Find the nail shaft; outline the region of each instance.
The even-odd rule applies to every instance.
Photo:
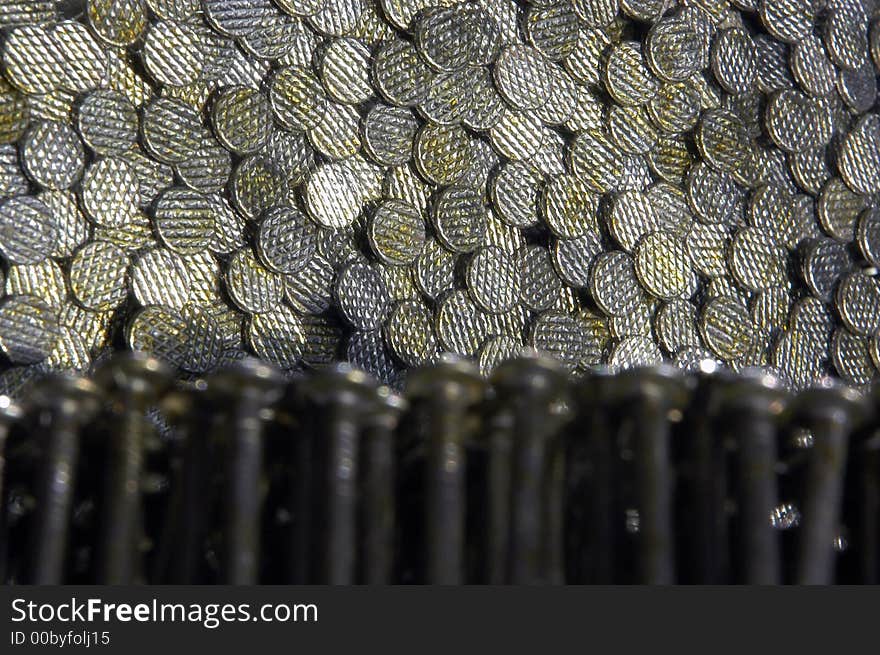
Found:
[[[675,578],[675,569],[673,549],[673,531],[671,505],[671,489],[672,479],[669,460],[669,430],[664,409],[652,400],[644,399],[634,407],[635,422],[635,456],[636,496],[639,513],[639,557],[641,582],[647,584],[672,584]]]
[[[208,389],[218,410],[216,427],[225,455],[225,481],[223,543],[221,565],[221,579],[226,585],[250,585],[258,583],[263,494],[264,423],[267,418],[265,414],[282,396],[284,389],[282,375],[272,367],[252,359],[246,359],[213,374],[208,381]]]
[[[577,514],[574,527],[581,536],[582,550],[578,553],[582,582],[594,584],[610,584],[615,581],[616,545],[618,504],[615,445],[610,423],[608,390],[609,372],[604,369],[596,369],[583,382],[579,390],[579,426],[583,433],[579,438],[584,451],[583,456],[587,479],[583,485],[582,492],[573,502],[582,503],[584,507],[582,513]]]
[[[728,478],[726,449],[723,436],[713,423],[718,395],[714,377],[704,374],[699,380],[692,406],[703,408],[698,412],[691,412],[687,418],[687,456],[692,467],[687,486],[687,507],[685,521],[678,526],[689,546],[686,556],[691,565],[689,582],[700,584],[720,584],[728,582],[729,560],[727,494]]]
[[[432,413],[428,415],[431,422],[429,429],[426,518],[427,581],[431,584],[461,584],[463,572],[464,524],[464,491],[465,451],[458,418],[444,412]]]
[[[101,584],[131,584],[135,574],[135,559],[141,519],[141,478],[143,466],[143,446],[145,434],[145,419],[137,414],[127,414],[117,424],[109,450],[104,490],[105,508],[99,547],[98,578]]]
[[[320,476],[313,468],[315,441],[314,435],[307,429],[302,428],[294,436],[291,446],[291,456],[293,463],[293,469],[289,481],[290,487],[288,503],[292,512],[292,524],[289,532],[288,581],[293,584],[306,584],[310,582],[309,573],[312,569],[311,537],[315,511],[313,493],[316,486],[314,478]]]
[[[624,419],[624,425],[631,426],[634,449],[634,492],[639,518],[637,556],[640,582],[644,584],[672,584],[676,579],[672,501],[673,478],[670,457],[670,411],[683,409],[687,394],[687,383],[678,370],[667,366],[628,370],[620,373],[614,381],[615,392],[620,402],[618,409]]]
[[[475,369],[465,361],[445,360],[432,369],[423,369],[411,374],[408,390],[418,407],[418,417],[426,437],[425,511],[424,518],[425,579],[428,584],[454,585],[463,582],[464,570],[466,440],[468,436],[469,411],[482,397],[483,385]]]
[[[156,584],[167,584],[176,580],[177,571],[184,554],[181,544],[181,533],[185,526],[183,515],[184,491],[186,482],[184,478],[185,470],[186,449],[193,432],[188,421],[193,415],[192,398],[185,390],[175,390],[166,396],[159,411],[174,429],[175,438],[170,444],[168,480],[169,489],[158,534],[157,543],[151,561],[150,582]]]
[[[512,451],[512,417],[508,411],[495,411],[489,420],[488,433],[487,505],[488,509],[487,548],[488,570],[488,584],[498,585],[505,583],[507,572],[507,557],[509,548]]]
[[[588,567],[590,581],[599,584],[609,584],[614,582],[616,541],[615,510],[618,505],[615,490],[615,454],[613,448],[613,441],[604,416],[599,416],[600,409],[596,407],[596,420],[592,423],[589,436],[591,457],[595,465],[593,473],[593,484],[589,487],[593,495],[590,504],[590,525],[593,531],[590,540],[594,557],[594,563]]]
[[[31,582],[38,585],[61,584],[67,545],[68,530],[79,449],[78,426],[72,421],[58,421],[48,430],[41,477],[37,493],[37,509],[31,541],[30,555],[32,559]]]
[[[778,584],[781,576],[779,534],[771,522],[771,515],[778,502],[778,486],[776,468],[778,456],[778,442],[777,422],[786,405],[787,397],[778,380],[773,376],[759,369],[746,369],[735,375],[719,376],[719,390],[721,405],[717,417],[723,437],[736,444],[738,527],[739,538],[738,557],[744,582],[750,584]]]
[[[565,372],[552,360],[532,354],[508,361],[497,368],[491,379],[500,401],[512,417],[513,454],[512,459],[510,548],[508,560],[507,580],[514,584],[531,584],[546,583],[561,576],[561,499],[564,470],[556,459],[552,441],[557,438],[561,420],[552,407],[562,399],[565,388]]]
[[[103,494],[103,511],[97,549],[98,557],[96,568],[98,582],[102,584],[131,584],[139,572],[139,543],[142,532],[141,482],[144,459],[144,445],[148,429],[145,414],[147,407],[158,400],[170,384],[171,372],[164,364],[141,353],[126,353],[111,360],[96,372],[95,382],[114,400],[114,428],[108,448]]]
[[[508,565],[508,582],[514,584],[535,584],[541,581],[542,500],[541,496],[544,482],[546,449],[544,443],[542,425],[548,418],[536,414],[531,407],[520,406],[520,410],[516,412],[514,435],[514,449],[512,483],[511,541]]]
[[[8,533],[6,503],[6,492],[5,476],[7,461],[7,442],[11,426],[21,418],[21,408],[11,397],[0,394],[0,584],[5,584],[7,577],[7,563]]]
[[[328,584],[345,585],[353,583],[355,566],[356,500],[359,448],[359,427],[347,413],[346,408],[331,405],[324,409],[326,421],[322,437],[325,441],[324,445],[328,450],[325,466],[323,493],[326,499],[324,525],[322,581]]]
[[[357,547],[357,512],[360,442],[366,418],[376,410],[376,384],[370,377],[346,364],[338,364],[320,373],[308,383],[307,393],[316,408],[317,424],[315,451],[320,458],[319,465],[322,471],[320,494],[322,511],[317,515],[319,540],[316,555],[320,564],[319,583],[345,585],[354,583]]]
[[[860,502],[859,506],[861,533],[858,541],[860,558],[859,569],[860,581],[865,584],[877,584],[880,580],[880,523],[880,444],[875,433],[870,445],[866,444],[860,458],[859,472]]]
[[[833,582],[836,556],[834,542],[839,530],[843,484],[849,437],[858,407],[859,399],[854,391],[842,388],[816,389],[803,395],[801,400],[814,441],[807,466],[796,579],[799,584],[829,584]]]
[[[778,494],[775,467],[777,459],[776,430],[771,421],[761,417],[753,417],[747,421],[739,421],[731,417],[732,425],[740,435],[739,468],[740,526],[742,542],[741,556],[744,569],[744,581],[748,584],[778,584],[780,580],[779,543],[778,534],[770,522],[770,515],[778,503]]]
[[[259,416],[254,414],[255,408],[242,403],[237,406],[229,420],[234,431],[227,442],[228,452],[226,478],[226,517],[223,567],[223,579],[226,584],[239,585],[254,585],[258,578],[262,494],[261,477],[263,457],[262,426]]]
[[[206,505],[209,501],[206,465],[208,460],[207,436],[202,430],[194,429],[187,434],[184,449],[183,468],[181,478],[181,486],[180,528],[176,538],[179,544],[173,567],[173,580],[178,584],[193,584],[198,580],[205,528]]]
[[[564,453],[559,442],[552,443],[548,455],[548,471],[543,492],[543,503],[546,510],[546,517],[545,536],[541,558],[546,582],[550,584],[559,585],[563,584],[565,580],[564,563],[564,538],[565,464]]]
[[[379,396],[379,403],[365,430],[363,456],[363,508],[364,544],[363,551],[364,567],[363,582],[371,585],[391,583],[394,547],[395,510],[394,495],[395,473],[394,450],[394,434],[401,414],[406,407],[404,398],[387,389],[382,389]]]

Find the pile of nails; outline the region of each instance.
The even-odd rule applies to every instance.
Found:
[[[130,353],[111,358],[89,378],[63,374],[41,381],[22,406],[0,396],[0,523],[0,580],[6,583],[327,583],[331,584],[792,583],[877,583],[880,558],[880,437],[876,397],[829,382],[791,395],[764,371],[684,373],[669,367],[596,372],[575,382],[551,360],[527,353],[502,365],[486,381],[466,362],[449,359],[413,372],[403,395],[379,385],[366,374],[342,364],[289,379],[257,360],[243,360],[188,387],[173,386],[171,373],[151,357]]]

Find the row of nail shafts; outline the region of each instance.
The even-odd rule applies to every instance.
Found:
[[[449,359],[414,372],[401,395],[344,363],[291,381],[258,360],[244,360],[184,389],[158,360],[134,353],[109,359],[91,378],[62,373],[40,382],[23,406],[0,396],[1,493],[0,573],[4,583],[328,583],[332,584],[459,583],[877,583],[880,554],[880,451],[876,401],[832,382],[791,395],[764,371],[685,373],[669,366],[571,378],[552,361],[532,353],[506,362],[486,381],[466,361]]]

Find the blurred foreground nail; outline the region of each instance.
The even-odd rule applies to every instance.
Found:
[[[580,480],[575,480],[570,501],[568,533],[575,542],[568,555],[577,583],[610,584],[614,582],[618,548],[616,528],[620,512],[618,487],[619,475],[615,436],[612,427],[611,403],[607,394],[613,375],[607,367],[595,367],[578,383],[576,429],[568,455],[579,460],[577,464],[569,461],[569,466],[578,466]]]
[[[36,495],[37,501],[28,556],[31,560],[29,582],[40,585],[59,584],[63,582],[63,568],[67,550],[69,526],[79,454],[80,428],[93,418],[99,407],[98,388],[89,380],[74,374],[58,373],[38,382],[29,396],[29,405],[37,412],[38,438],[44,440]]]
[[[634,439],[635,485],[636,508],[638,512],[638,552],[639,582],[646,584],[671,584],[675,582],[675,547],[671,499],[673,479],[670,458],[670,421],[674,416],[679,419],[688,397],[688,381],[677,368],[665,365],[655,367],[630,369],[621,372],[609,381],[610,391],[622,416],[631,423]]]
[[[172,468],[170,472],[171,496],[168,502],[157,554],[154,558],[154,579],[176,584],[193,584],[197,582],[204,543],[205,522],[211,502],[207,480],[207,471],[209,467],[208,428],[209,409],[205,397],[205,380],[198,379],[193,386],[175,389],[164,397],[161,404],[161,412],[177,432],[177,452],[172,455]]]
[[[22,417],[22,410],[19,404],[9,396],[0,394],[0,584],[4,584],[6,580],[6,567],[8,542],[7,527],[7,510],[5,506],[6,498],[5,480],[6,464],[6,444],[10,429],[14,423]]]
[[[305,392],[315,406],[316,413],[312,418],[317,428],[314,447],[319,451],[323,472],[319,495],[322,508],[317,512],[318,536],[319,583],[345,585],[354,583],[356,544],[356,520],[358,464],[361,433],[365,419],[375,408],[377,384],[368,374],[343,363],[318,372],[306,384]]]
[[[384,385],[378,389],[375,407],[368,419],[364,435],[363,460],[363,536],[364,584],[387,584],[391,582],[394,552],[395,506],[394,494],[395,482],[395,432],[402,415],[409,405],[402,396]]]
[[[829,584],[833,582],[836,556],[834,541],[838,535],[846,460],[850,433],[865,414],[866,402],[860,392],[827,378],[821,385],[802,392],[797,399],[797,410],[813,434],[814,442],[808,461],[804,487],[805,491],[799,537],[799,548],[796,572],[796,584]]]
[[[717,371],[718,363],[706,358],[694,366],[695,386],[690,404],[691,410],[686,414],[682,428],[686,438],[684,449],[687,473],[683,482],[683,514],[676,524],[682,538],[683,556],[688,568],[679,572],[681,583],[722,584],[730,581],[729,571],[730,561],[728,502],[728,443],[725,419],[719,417],[721,398],[721,377]]]
[[[498,396],[500,410],[508,412],[512,420],[511,431],[513,445],[510,506],[510,540],[507,564],[507,582],[514,584],[533,584],[549,582],[551,578],[551,559],[558,576],[559,555],[553,556],[554,549],[561,549],[561,537],[557,534],[562,528],[560,497],[563,483],[550,442],[557,435],[561,420],[554,412],[555,406],[560,404],[567,387],[565,371],[553,360],[535,355],[507,361],[498,367],[491,379]]]
[[[141,491],[144,441],[147,429],[145,414],[147,408],[155,404],[171,383],[171,372],[163,363],[142,353],[133,352],[116,355],[96,372],[95,381],[111,400],[115,419],[109,445],[103,496],[104,505],[98,548],[97,572],[98,582],[102,584],[131,584],[137,572],[135,562],[142,522]]]
[[[254,359],[243,359],[215,373],[208,380],[208,391],[218,412],[215,424],[225,450],[225,483],[223,542],[221,577],[222,583],[234,585],[250,585],[258,582],[263,490],[263,435],[267,412],[282,396],[284,389],[284,377],[273,367]]]
[[[787,404],[787,394],[776,377],[759,369],[747,369],[725,376],[721,383],[721,405],[718,416],[723,435],[737,444],[738,511],[740,540],[738,557],[743,571],[743,582],[749,584],[778,584],[780,580],[780,549],[778,532],[771,523],[771,515],[778,502],[778,488],[776,468],[778,453],[778,421]]]
[[[468,362],[451,358],[444,358],[436,365],[419,369],[410,374],[407,392],[412,401],[419,427],[426,436],[427,455],[426,468],[426,493],[424,546],[426,559],[425,579],[428,584],[459,585],[463,580],[466,442],[469,436],[468,412],[482,399],[485,385],[476,368]]]

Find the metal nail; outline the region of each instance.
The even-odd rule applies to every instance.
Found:
[[[620,373],[614,378],[612,394],[623,417],[632,427],[634,439],[635,484],[636,506],[639,513],[638,544],[639,581],[644,584],[671,584],[675,582],[675,550],[672,508],[672,489],[673,479],[670,458],[670,413],[682,411],[688,397],[689,380],[683,377],[679,370],[666,364],[654,367],[630,369]]]
[[[850,434],[854,427],[864,416],[866,409],[865,398],[857,391],[829,378],[816,387],[806,390],[798,397],[797,411],[812,432],[814,440],[807,466],[796,572],[796,584],[830,584],[834,581],[835,557],[834,540],[838,534],[846,459]]]
[[[171,373],[167,366],[158,360],[142,353],[132,352],[117,355],[96,371],[95,382],[112,398],[116,425],[110,440],[103,495],[104,509],[102,516],[98,548],[97,571],[98,582],[102,584],[130,584],[137,574],[136,555],[142,527],[141,488],[145,437],[148,429],[144,415],[146,409],[158,400],[170,384]]]
[[[312,567],[311,537],[315,510],[313,496],[314,480],[320,478],[313,466],[313,430],[303,388],[307,379],[304,374],[290,379],[275,413],[275,428],[283,441],[282,451],[286,470],[283,480],[285,490],[283,503],[290,516],[290,521],[285,530],[287,536],[283,537],[285,556],[282,564],[284,581],[290,584],[309,584]]]
[[[715,422],[720,404],[719,381],[716,361],[704,359],[695,375],[695,386],[690,406],[697,408],[684,416],[683,431],[688,436],[683,446],[686,472],[683,482],[683,517],[676,523],[682,540],[683,557],[679,560],[688,562],[688,567],[680,573],[682,583],[719,584],[729,582],[729,553],[727,443]]]
[[[544,572],[544,581],[549,584],[560,585],[565,583],[564,531],[565,523],[565,506],[566,500],[565,487],[566,475],[565,440],[562,434],[558,434],[549,444],[547,455],[548,470],[543,490],[542,502],[546,512],[541,559]],[[566,404],[562,403],[551,409],[551,420],[559,420],[563,416],[568,417],[570,409]]]
[[[207,478],[208,460],[207,419],[209,412],[204,394],[206,383],[200,379],[191,386],[175,389],[163,398],[160,409],[177,433],[176,451],[171,456],[170,484],[171,490],[154,560],[153,580],[179,584],[192,584],[198,581],[200,560],[204,546],[206,507],[211,506]]]
[[[418,427],[423,433],[427,447],[426,462],[426,494],[424,546],[426,560],[425,579],[430,584],[454,585],[463,582],[464,545],[466,445],[469,435],[468,412],[482,399],[485,385],[472,363],[445,355],[437,365],[413,371],[409,377],[407,392],[417,413]]]
[[[619,471],[615,440],[611,422],[609,391],[614,374],[606,367],[594,367],[577,388],[578,412],[576,427],[578,433],[571,440],[569,454],[575,461],[568,462],[572,471],[568,533],[574,542],[569,553],[570,566],[578,583],[609,584],[615,581],[616,556],[619,550],[617,541],[619,517],[623,510],[620,506],[618,482]]]
[[[29,406],[37,415],[38,437],[44,440],[36,493],[37,504],[30,537],[29,559],[29,581],[34,585],[62,584],[64,562],[66,557],[71,509],[76,482],[81,427],[93,418],[99,408],[98,388],[91,380],[69,373],[57,373],[38,382],[29,395]]]
[[[513,446],[512,465],[510,546],[507,568],[507,581],[514,584],[533,584],[551,581],[548,558],[554,561],[558,579],[558,556],[550,555],[554,548],[561,548],[561,538],[551,532],[561,530],[559,498],[563,481],[558,470],[557,458],[551,450],[551,439],[556,436],[561,423],[559,416],[554,414],[554,405],[561,403],[567,386],[565,372],[555,361],[536,354],[511,360],[500,365],[491,379],[501,403],[507,405],[513,418],[512,428]]]
[[[759,369],[745,369],[737,373],[726,376],[721,380],[718,420],[723,436],[737,443],[738,519],[740,540],[738,557],[743,574],[743,582],[750,584],[778,584],[780,580],[780,548],[778,531],[773,528],[770,518],[779,498],[776,470],[778,451],[777,425],[787,405],[787,395],[776,376]]]
[[[375,407],[366,424],[362,459],[363,471],[363,580],[364,584],[388,584],[392,581],[394,548],[395,510],[395,433],[402,414],[407,410],[408,404],[403,396],[384,386],[378,389]]]
[[[494,585],[504,584],[507,576],[507,564],[510,540],[510,511],[513,435],[513,418],[511,410],[507,403],[501,403],[491,389],[485,420],[486,428],[486,443],[488,454],[486,477],[486,523],[487,583]]]
[[[263,434],[267,411],[280,399],[284,391],[284,377],[275,368],[254,359],[244,359],[212,375],[208,381],[208,390],[218,411],[215,425],[223,444],[226,459],[224,540],[221,578],[224,584],[241,585],[255,584],[258,580],[263,489],[262,481],[263,463]]]
[[[11,426],[21,419],[23,413],[20,405],[12,398],[8,396],[0,394],[0,494],[4,489],[4,480],[6,443]]]
[[[362,423],[375,406],[376,382],[367,374],[343,362],[316,374],[307,384],[306,393],[318,410],[313,418],[317,426],[315,448],[318,453],[324,474],[318,498],[323,510],[317,514],[319,542],[319,582],[327,584],[350,584],[354,581],[356,545],[356,510],[359,451]]]
[[[6,456],[6,444],[10,429],[14,423],[21,419],[23,413],[19,404],[9,396],[0,394],[0,585],[6,581],[7,551],[8,546],[7,523],[6,492],[5,484]]]
[[[871,393],[871,403],[873,410],[872,421],[865,429],[864,437],[850,457],[850,462],[857,467],[857,479],[856,506],[854,510],[858,517],[857,550],[859,558],[857,580],[864,584],[877,584],[880,580],[880,428],[877,423],[880,404],[880,385],[875,385]]]

